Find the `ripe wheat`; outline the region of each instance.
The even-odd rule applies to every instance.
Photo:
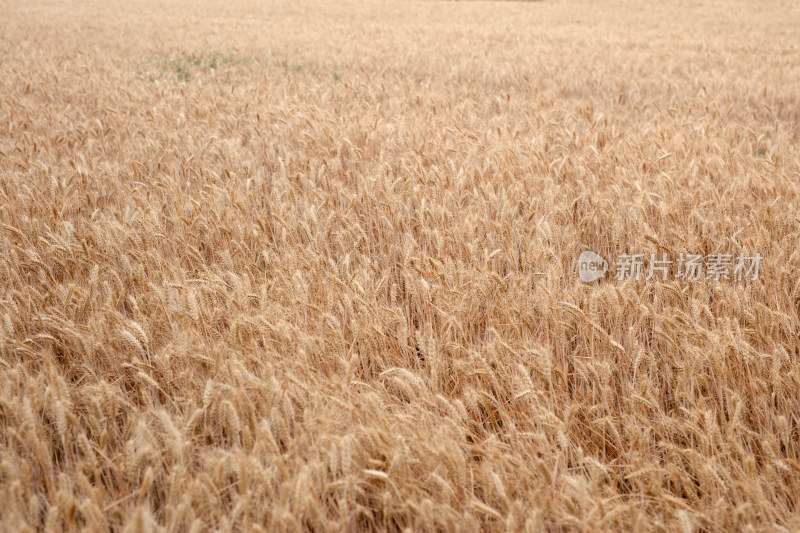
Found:
[[[800,92],[800,6],[789,1],[609,2],[299,2],[239,0],[198,2],[32,2],[5,5],[0,42],[0,518],[5,531],[60,530],[194,531],[405,530],[623,530],[646,531],[797,530],[800,487],[800,214]],[[766,261],[758,281],[613,280],[581,284],[574,261],[584,249],[602,253],[761,253]]]

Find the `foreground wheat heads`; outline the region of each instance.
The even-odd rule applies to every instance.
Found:
[[[379,2],[102,2],[54,4],[36,1],[7,7],[0,35],[0,400],[0,518],[6,531],[324,531],[328,530],[479,531],[486,530],[787,531],[800,529],[800,393],[799,142],[800,10],[791,2]],[[760,252],[766,261],[757,281],[578,281],[574,261],[584,249],[601,253]]]

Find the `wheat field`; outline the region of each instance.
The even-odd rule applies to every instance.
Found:
[[[89,2],[35,0],[3,4],[0,40],[0,520],[4,531],[799,531],[800,513],[800,5],[787,1],[585,1],[497,2],[273,0]],[[578,279],[578,255],[589,249],[608,259],[623,254],[760,254],[764,259],[758,279],[617,279],[612,272],[592,284]]]

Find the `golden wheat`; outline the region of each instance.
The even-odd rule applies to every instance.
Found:
[[[145,531],[504,530],[767,531],[800,529],[800,157],[800,6],[790,1],[609,2],[255,2],[47,2],[6,4],[0,40],[0,515],[4,531],[108,530]],[[578,280],[575,261],[584,249],[602,254],[761,253],[766,260],[757,281]]]

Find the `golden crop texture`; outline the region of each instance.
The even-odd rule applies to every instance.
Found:
[[[4,1],[0,32],[0,522],[6,531],[355,531],[797,531],[800,522],[800,4],[776,0],[466,2],[343,0],[111,1]],[[604,254],[759,253],[766,258],[758,280],[578,280],[575,260],[584,249]]]

